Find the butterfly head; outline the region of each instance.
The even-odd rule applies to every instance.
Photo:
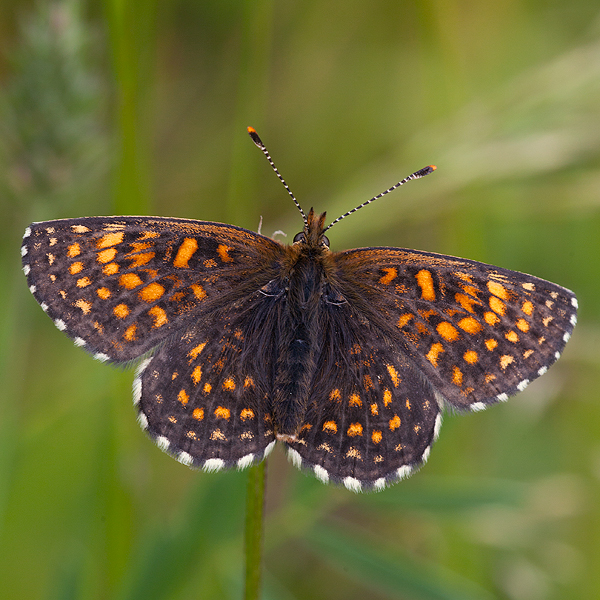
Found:
[[[312,207],[307,216],[304,230],[296,235],[293,240],[294,244],[302,244],[310,248],[329,248],[330,243],[328,238],[324,234],[326,213],[321,213],[320,215],[316,215]]]

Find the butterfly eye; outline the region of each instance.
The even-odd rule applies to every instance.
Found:
[[[304,242],[306,241],[306,237],[304,233],[305,232],[300,232],[294,237],[293,241],[294,243],[299,242]]]
[[[323,235],[321,239],[323,245],[329,248],[330,244],[330,242],[327,236]]]

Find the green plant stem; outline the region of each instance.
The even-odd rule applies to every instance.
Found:
[[[264,509],[264,497],[266,481],[266,460],[263,461],[249,469],[247,491],[245,533],[245,553],[246,563],[244,600],[259,600],[262,566],[263,521]]]

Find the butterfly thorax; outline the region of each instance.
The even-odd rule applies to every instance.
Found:
[[[304,231],[297,235],[292,246],[288,247],[283,283],[285,289],[275,370],[275,380],[273,400],[273,413],[276,430],[279,438],[293,438],[302,424],[306,410],[320,350],[322,312],[324,299],[328,284],[328,276],[332,263],[328,242],[323,235],[324,213],[316,217],[311,208]]]

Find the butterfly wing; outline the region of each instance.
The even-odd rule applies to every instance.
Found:
[[[536,277],[468,260],[418,251],[389,248],[366,248],[337,253],[335,258],[343,293],[362,314],[390,337],[442,398],[456,408],[478,410],[524,389],[528,383],[544,373],[558,359],[576,323],[577,300],[571,291]]]
[[[296,440],[288,440],[289,454],[296,465],[312,470],[321,481],[341,483],[353,491],[383,488],[387,484],[407,476],[427,459],[431,445],[437,436],[441,423],[441,413],[434,389],[383,332],[364,319],[347,302],[329,306],[322,320],[323,343],[318,372],[312,384],[312,398]]]
[[[259,292],[215,312],[173,339],[169,339],[154,355],[141,363],[134,384],[134,401],[138,408],[140,422],[161,448],[185,464],[210,470],[218,470],[236,465],[241,468],[262,459],[274,445],[275,437],[268,399],[272,383],[269,378],[273,360],[272,339],[276,332],[276,324],[269,311],[270,298],[263,296]]]
[[[221,306],[260,289],[278,273],[284,250],[281,245],[261,235],[229,225],[172,218],[142,217],[92,217],[35,223],[26,230],[22,246],[23,268],[33,295],[58,328],[65,331],[78,346],[83,346],[101,360],[123,362],[135,359],[156,346],[174,332]]]

